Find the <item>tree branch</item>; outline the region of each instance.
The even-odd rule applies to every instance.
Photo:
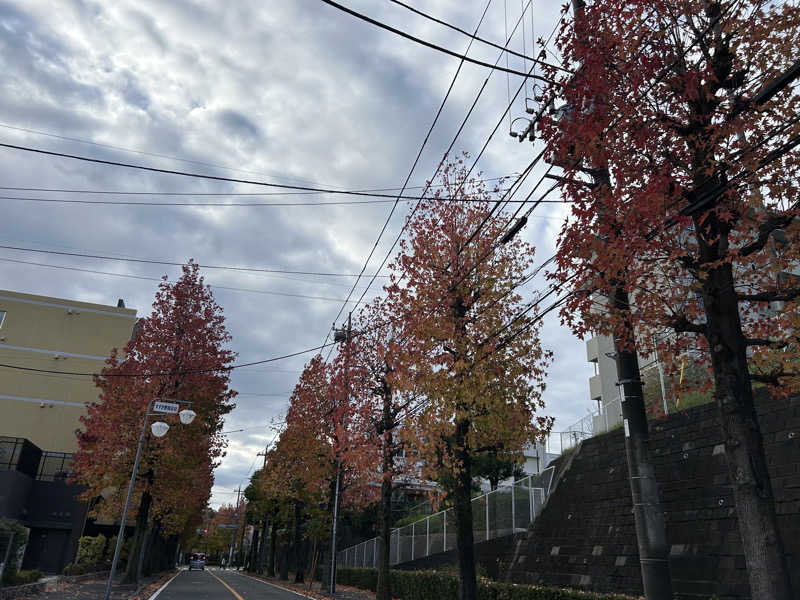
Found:
[[[691,332],[706,335],[707,333],[707,323],[696,323],[692,322],[684,315],[680,315],[673,318],[669,323],[676,333]]]
[[[800,298],[800,286],[783,292],[774,291],[772,292],[764,292],[753,294],[737,294],[737,299],[742,301],[755,302],[791,301]]]
[[[766,220],[759,224],[757,238],[751,243],[739,249],[739,256],[748,256],[763,249],[766,245],[772,232],[778,229],[785,228],[792,222],[796,215],[789,213],[780,213],[770,215]]]
[[[788,342],[780,340],[774,340],[758,338],[746,338],[746,345],[751,346],[770,346],[776,348],[783,348],[788,346]]]
[[[800,372],[789,372],[781,370],[779,371],[766,374],[752,373],[750,376],[751,380],[762,383],[776,385],[774,386],[780,385],[780,378],[787,377],[796,377],[800,376]]]

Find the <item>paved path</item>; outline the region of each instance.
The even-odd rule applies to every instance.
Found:
[[[158,595],[157,600],[301,600],[302,596],[277,586],[235,572],[212,569],[208,569],[204,571],[183,571]]]

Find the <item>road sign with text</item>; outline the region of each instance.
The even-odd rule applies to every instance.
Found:
[[[178,413],[179,407],[179,403],[162,400],[158,400],[154,402],[153,408],[154,412],[175,414]]]

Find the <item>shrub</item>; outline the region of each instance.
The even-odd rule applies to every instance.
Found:
[[[28,537],[28,529],[23,526],[19,523],[10,519],[0,518],[0,549],[5,557],[8,550],[9,563],[4,568],[2,583],[10,584],[16,575],[17,571],[18,560],[21,559],[20,552],[22,547],[26,545]],[[11,545],[10,550],[8,547],[9,540],[11,540]]]
[[[401,600],[458,600],[458,576],[432,571],[411,571],[391,570],[391,582],[392,596]],[[512,584],[480,580],[478,584],[478,600],[630,600],[633,597],[615,594],[602,594],[571,589]],[[375,591],[377,582],[377,569],[340,567],[337,571],[337,581],[344,585]]]
[[[84,536],[79,539],[78,548],[76,558],[76,565],[94,565],[102,562],[106,545],[106,538],[101,534],[94,537]]]
[[[36,582],[42,577],[42,573],[37,570],[22,570],[20,571],[14,571],[11,576],[7,580],[7,584],[14,586],[23,585]]]

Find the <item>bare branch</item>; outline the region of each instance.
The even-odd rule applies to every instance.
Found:
[[[764,292],[753,294],[737,294],[738,300],[752,302],[792,301],[800,297],[800,286],[783,292],[774,291],[770,292]]]
[[[800,376],[800,372],[776,371],[778,372],[766,373],[762,374],[754,373],[750,375],[751,380],[767,384],[776,385],[774,386],[780,385],[780,378],[791,377],[796,377]]]
[[[757,239],[739,250],[739,256],[748,256],[763,249],[766,245],[769,239],[771,233],[777,229],[781,229],[787,227],[797,215],[790,213],[780,213],[770,215],[766,220],[759,224]]]
[[[775,340],[756,338],[746,338],[746,345],[751,346],[769,346],[775,348],[783,348],[788,346],[788,342],[781,340]]]
[[[688,332],[706,335],[707,333],[707,327],[706,323],[696,323],[689,321],[685,315],[679,315],[672,319],[669,324],[677,333]]]

